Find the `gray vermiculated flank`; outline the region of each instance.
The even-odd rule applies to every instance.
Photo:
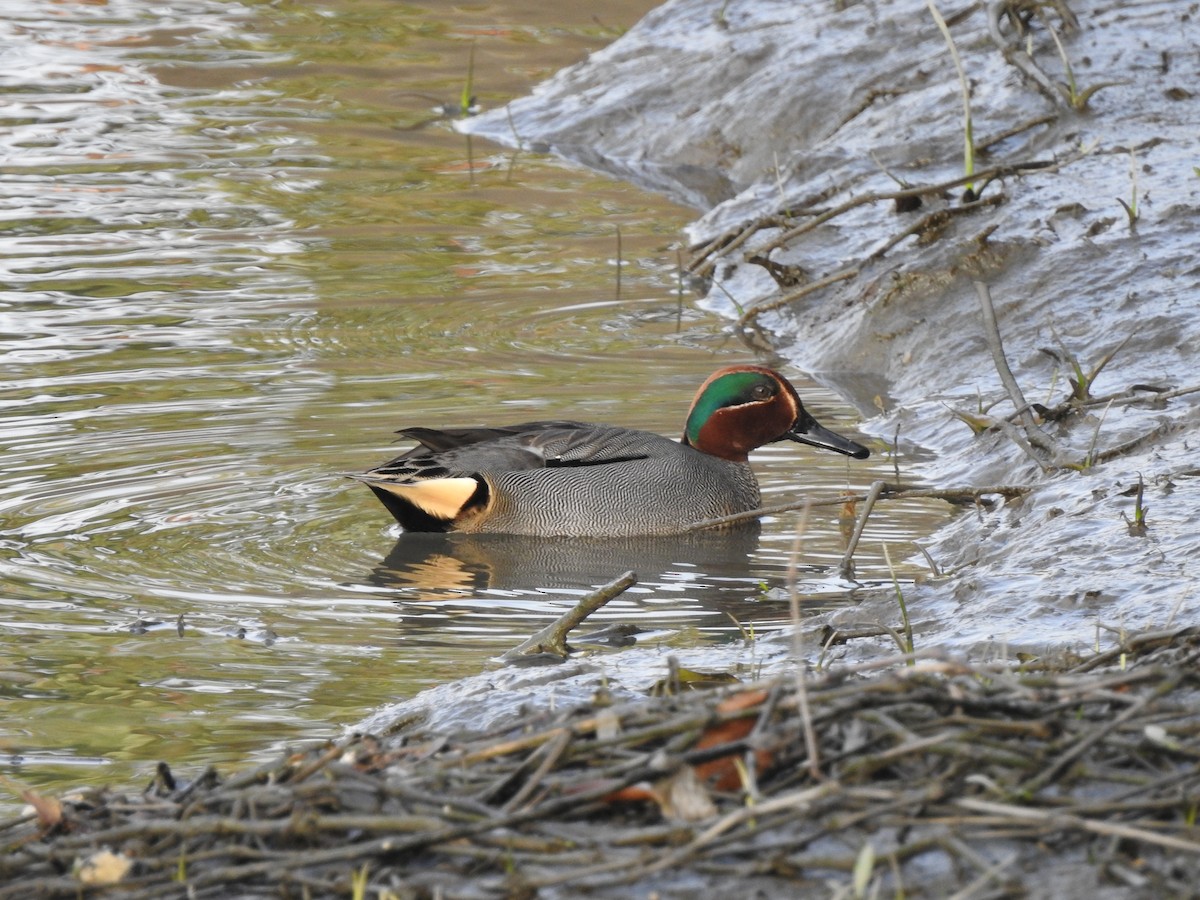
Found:
[[[488,482],[494,498],[490,513],[480,520],[462,522],[462,531],[574,536],[660,534],[674,533],[699,520],[757,508],[759,489],[749,464],[722,460],[656,434],[611,426],[561,422],[538,423],[507,428],[490,437],[484,428],[471,432],[477,442],[432,453],[420,447],[376,470],[403,482],[429,476],[436,467],[439,477],[482,474]]]

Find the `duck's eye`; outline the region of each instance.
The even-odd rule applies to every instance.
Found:
[[[756,384],[751,390],[752,397],[756,400],[764,400],[773,396],[774,392],[770,386],[766,384]]]

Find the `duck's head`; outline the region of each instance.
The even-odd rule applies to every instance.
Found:
[[[721,368],[702,384],[693,401],[685,427],[683,442],[705,453],[732,461],[745,462],[751,451],[765,444],[787,439],[841,453],[859,459],[869,457],[869,450],[861,445],[824,428],[806,411],[794,387],[780,374],[766,367],[746,365]]]

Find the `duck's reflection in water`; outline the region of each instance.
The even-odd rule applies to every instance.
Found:
[[[759,537],[757,522],[734,530],[705,531],[682,535],[615,538],[549,538],[512,535],[492,535],[411,533],[402,535],[369,577],[372,584],[402,591],[405,599],[435,601],[494,591],[540,592],[572,594],[611,580],[629,569],[636,572],[642,585],[676,581],[682,576],[688,579],[748,580]]]
[[[638,576],[638,585],[588,621],[595,624],[631,623],[646,629],[708,623],[736,631],[726,612],[740,621],[765,612],[757,602],[764,578],[753,570],[760,532],[756,522],[733,530],[708,531],[682,535],[608,539],[417,533],[404,534],[370,575],[371,584],[396,591],[408,636],[454,625],[456,630],[491,633],[497,639],[526,635],[566,610],[582,594],[632,569]],[[444,632],[438,642],[453,639]]]
[[[769,633],[795,627],[796,599],[803,619],[856,604],[854,584],[845,581],[827,565],[803,564],[790,540],[785,548],[761,536],[757,522],[744,528],[672,536],[610,539],[541,538],[509,535],[405,534],[370,574],[370,583],[394,596],[402,640],[426,646],[436,660],[446,653],[497,654],[511,648],[572,607],[581,596],[631,570],[637,574],[637,584],[591,616],[568,640],[577,647],[595,635],[600,643],[624,644],[632,634],[638,643],[664,642],[663,647],[689,647],[692,660],[697,646],[734,642],[743,647],[760,647]]]

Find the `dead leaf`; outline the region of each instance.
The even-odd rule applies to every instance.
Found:
[[[63,812],[61,802],[55,797],[42,795],[30,788],[26,788],[4,776],[0,776],[0,784],[29,804],[37,816],[40,825],[46,830],[60,825],[63,820]]]
[[[716,815],[717,809],[707,788],[698,777],[694,768],[686,766],[676,772],[653,783],[639,782],[617,790],[605,797],[607,803],[633,803],[652,802],[657,805],[664,818],[680,822],[689,823],[709,819]]]
[[[670,674],[657,682],[649,688],[649,694],[654,697],[673,696],[684,691],[709,689],[741,682],[736,676],[725,672],[712,673],[678,667],[672,667]]]
[[[123,880],[132,867],[133,861],[127,856],[106,849],[96,852],[86,859],[77,861],[75,871],[77,880],[83,885],[113,885]]]
[[[696,775],[701,781],[711,784],[718,790],[726,791],[738,789],[742,782],[735,763],[738,753],[730,754],[695,765]],[[749,735],[754,728],[755,720],[751,717],[745,717],[718,724],[706,729],[696,743],[696,749],[704,749],[740,741]],[[738,693],[724,699],[715,707],[718,714],[727,714],[761,705],[767,698],[767,690],[757,690]],[[755,765],[759,773],[766,771],[773,762],[773,756],[768,750],[755,751]]]
[[[621,733],[621,724],[619,715],[610,708],[600,710],[595,716],[597,740],[603,741],[615,739]]]
[[[656,786],[656,794],[664,817],[676,821],[690,823],[712,818],[717,814],[717,809],[708,790],[697,774],[695,768],[685,766],[673,775],[660,781]]]

